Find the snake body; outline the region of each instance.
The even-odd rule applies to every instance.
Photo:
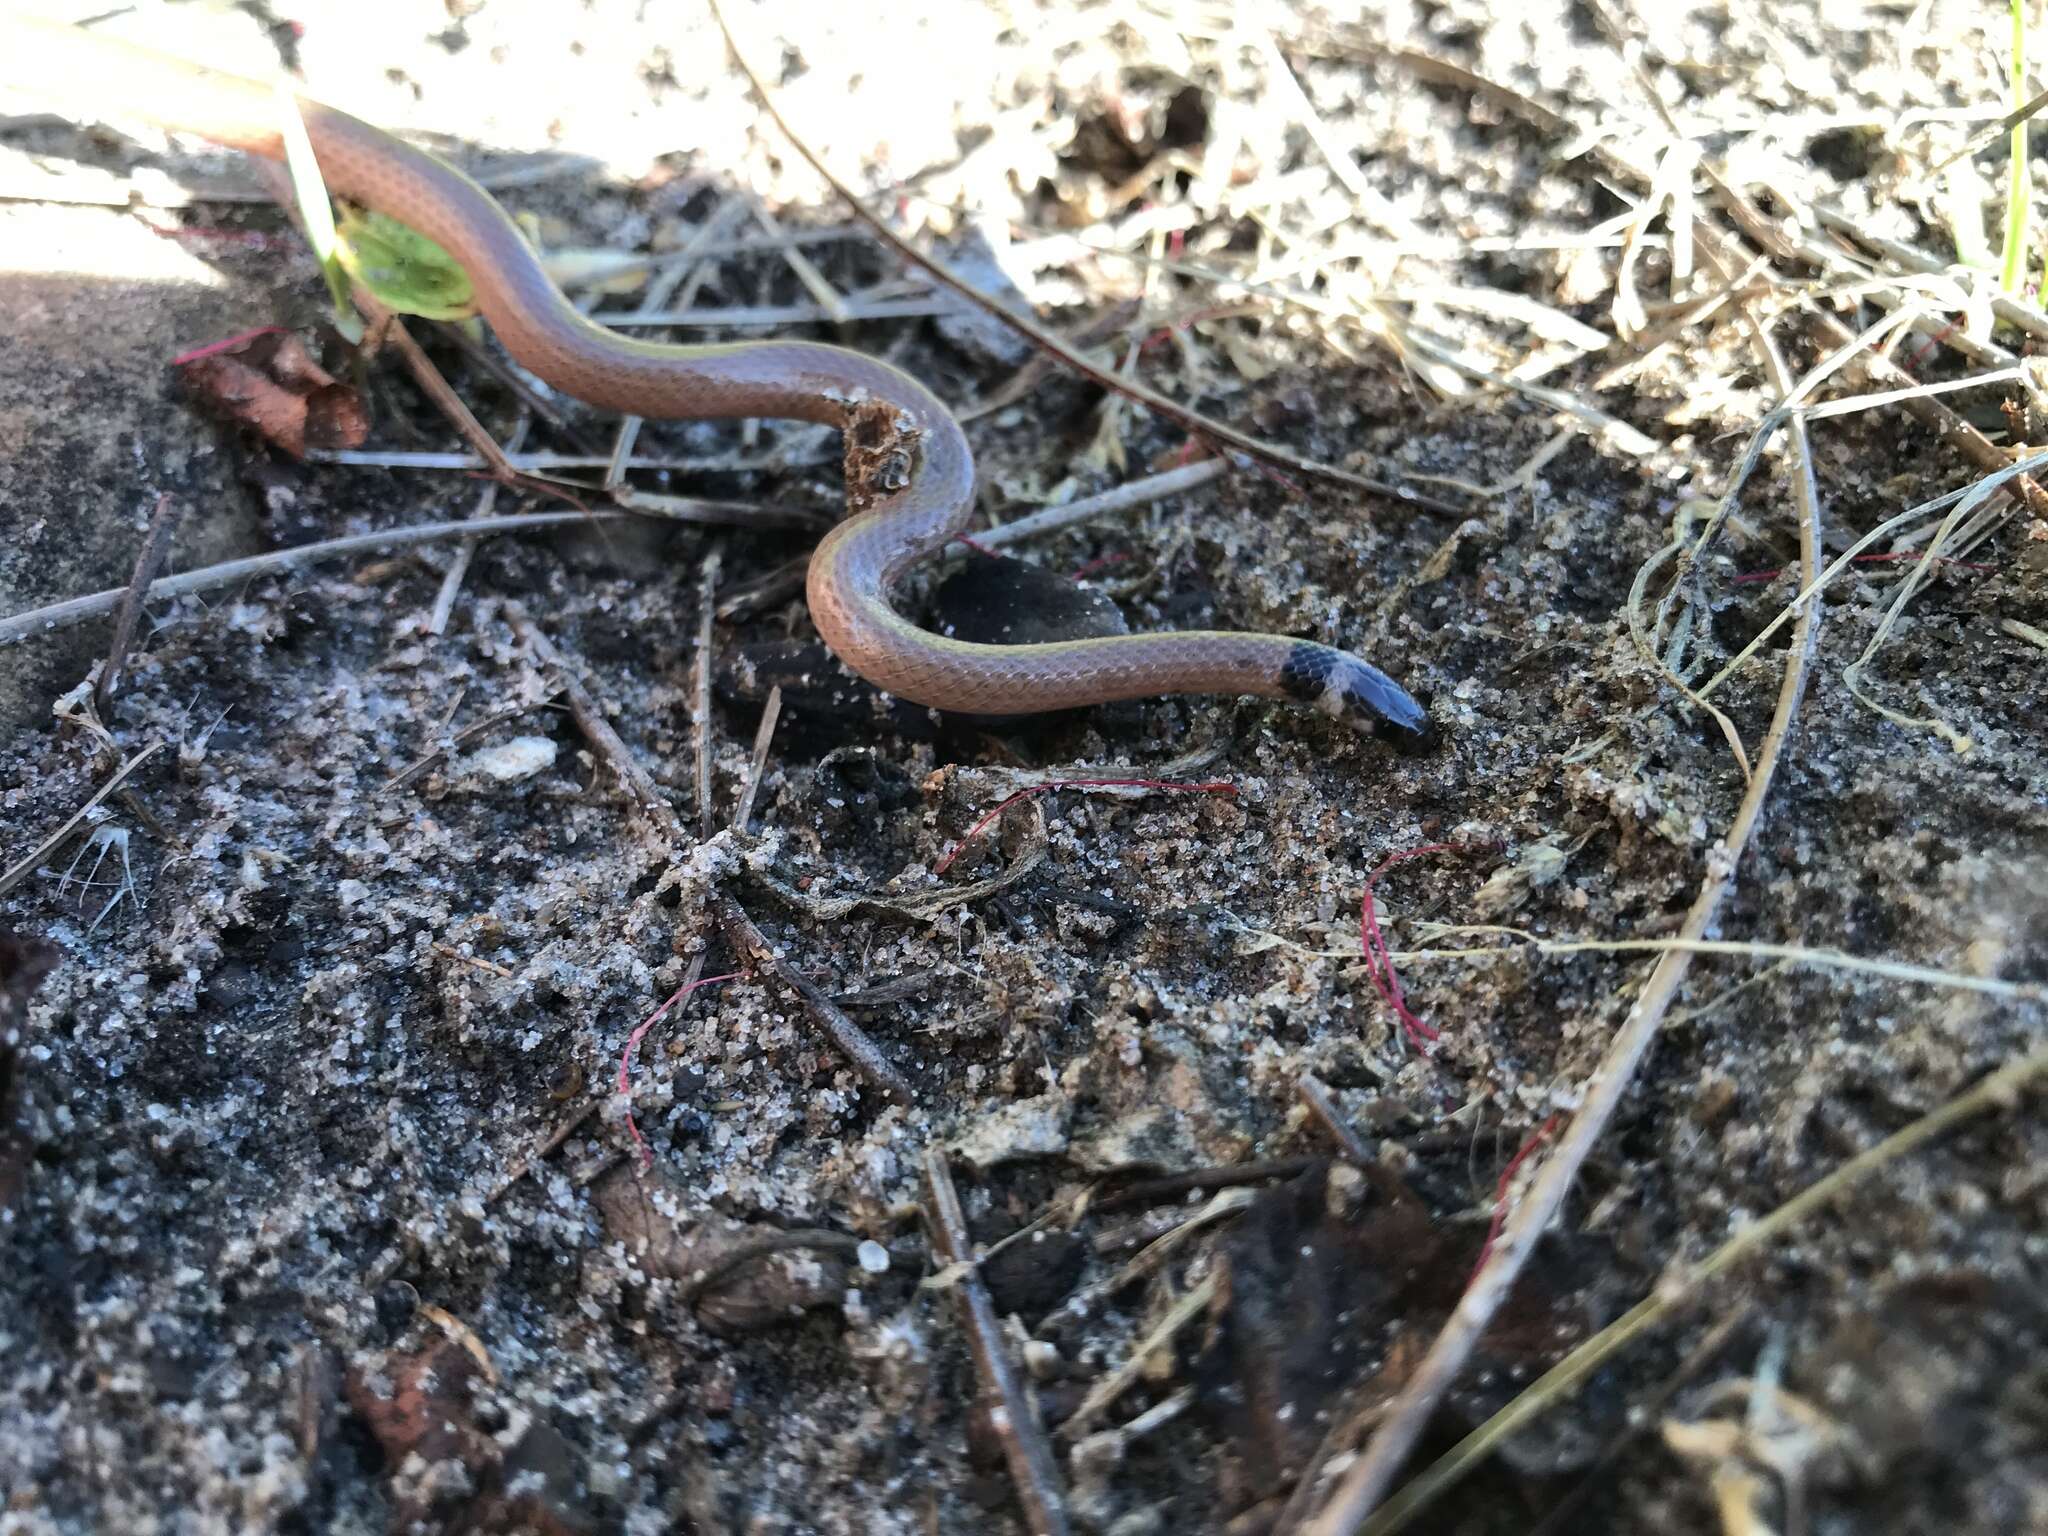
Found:
[[[853,671],[890,693],[922,705],[986,716],[1014,715],[1165,694],[1252,694],[1292,699],[1407,745],[1426,739],[1429,720],[1421,705],[1386,674],[1348,652],[1286,636],[1228,631],[1163,632],[1027,645],[970,644],[926,631],[895,612],[889,596],[899,576],[962,532],[971,515],[975,468],[968,442],[953,414],[923,384],[878,358],[802,340],[690,346],[646,342],[613,332],[583,316],[556,286],[512,220],[487,191],[451,165],[343,112],[300,99],[307,134],[329,191],[409,225],[441,246],[468,273],[479,309],[513,359],[554,387],[593,406],[660,419],[784,418],[851,428],[880,417],[908,449],[908,472],[820,541],[807,569],[811,618],[828,646]],[[259,83],[51,23],[0,20],[0,77],[30,90],[91,88],[97,100],[254,155],[282,159],[277,96]]]

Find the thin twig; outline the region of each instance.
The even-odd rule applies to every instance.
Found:
[[[593,248],[557,247],[548,252],[544,262],[552,276],[564,289],[616,281],[643,275],[663,275],[691,267],[698,262],[764,252],[778,252],[794,246],[865,240],[868,232],[863,224],[844,224],[803,228],[773,235],[741,235],[698,243],[694,238],[682,247],[658,252],[626,252],[607,247]],[[745,211],[744,205],[728,202],[703,228],[703,232],[717,232],[725,206]]]
[[[593,1097],[557,1125],[546,1138],[509,1170],[485,1198],[486,1205],[494,1204],[536,1166],[547,1159],[599,1110],[602,1100]],[[701,969],[701,955],[696,962]]]
[[[691,727],[696,768],[696,795],[700,838],[710,839],[713,825],[712,718],[713,645],[717,587],[722,553],[715,548],[703,559],[699,582],[699,618],[693,676]]]
[[[549,495],[560,495],[560,489],[516,471],[500,446],[414,340],[400,318],[372,300],[359,287],[356,300],[371,324],[371,335],[379,335],[395,349],[420,388],[483,459],[498,480]]]
[[[1975,154],[1995,142],[2013,128],[2028,121],[2048,107],[2048,90],[2037,94],[1995,122],[1983,128],[1966,142],[1966,146],[1937,162],[1924,173],[1924,177],[1931,178],[1957,161]]]
[[[861,1076],[904,1105],[915,1103],[912,1087],[889,1062],[879,1046],[818,987],[790,966],[741,906],[726,892],[713,890],[708,905],[734,949],[756,969],[770,973],[799,996],[814,1019]],[[598,704],[569,671],[561,655],[519,604],[507,604],[507,620],[537,658],[554,669],[580,728],[606,761],[655,830],[676,849],[688,846],[692,840],[680,816],[607,720]]]
[[[685,1304],[691,1303],[748,1263],[778,1253],[800,1250],[819,1251],[854,1257],[862,1245],[862,1239],[849,1234],[822,1228],[777,1228],[753,1234],[719,1253],[716,1259],[685,1277],[677,1287],[677,1299]]]
[[[679,289],[685,290],[680,309],[693,308],[696,286],[693,274],[703,269],[695,258],[711,237],[736,221],[744,206],[737,198],[724,202],[707,222],[698,228],[678,254],[683,260],[677,265],[656,270],[639,308],[656,312],[668,307]],[[616,495],[622,484],[626,466],[640,433],[645,418],[630,414],[619,419],[603,484],[607,492]]]
[[[1314,1074],[1304,1072],[1297,1083],[1297,1094],[1350,1162],[1362,1166],[1374,1163],[1373,1154],[1348,1121],[1342,1116],[1334,1102],[1326,1085]]]
[[[1058,1466],[1035,1409],[1006,1350],[994,1306],[977,1266],[974,1248],[944,1154],[931,1148],[924,1159],[929,1200],[926,1209],[933,1252],[953,1274],[952,1285],[992,1426],[1000,1443],[1030,1530],[1034,1536],[1065,1536],[1069,1529]]]
[[[604,716],[603,711],[569,667],[562,655],[519,603],[508,603],[505,612],[514,632],[538,659],[554,671],[579,727],[611,767],[630,796],[653,823],[656,830],[678,849],[691,841],[665,796]]]
[[[510,462],[502,449],[412,337],[402,318],[362,283],[353,283],[351,296],[365,323],[371,348],[382,342],[394,348],[417,385],[462,437],[472,445],[495,478],[538,495],[558,500],[575,500],[565,488],[518,471]],[[306,212],[298,204],[299,187],[283,165],[259,159],[251,167],[303,236],[307,234]],[[320,209],[321,220],[327,219],[327,209]]]
[[[459,543],[448,568],[445,572],[424,628],[425,633],[436,636],[444,633],[479,543],[473,536]],[[494,478],[485,486],[471,515],[478,521],[492,516],[498,494],[505,481]],[[506,446],[506,452],[518,451],[529,433],[532,416],[523,409]]]
[[[580,421],[563,408],[560,398],[544,393],[531,382],[526,375],[470,335],[460,324],[446,323],[437,326],[441,336],[462,353],[471,365],[488,374],[516,398],[526,409],[585,454],[594,453],[594,444]],[[544,467],[522,459],[508,449],[504,456],[516,468],[529,470]]]
[[[859,301],[850,301],[835,288],[799,245],[786,245],[780,251],[783,261],[835,325],[844,326],[856,317],[855,306]],[[766,208],[755,204],[752,209],[755,221],[765,235],[778,236],[782,233],[780,225]]]
[[[447,761],[455,750],[498,726],[520,718],[535,709],[543,708],[552,703],[558,693],[551,690],[546,696],[532,704],[515,705],[496,712],[472,724],[448,739],[447,746],[431,752],[390,776],[380,788],[380,793],[387,793],[406,787]]]
[[[227,562],[155,580],[145,594],[150,601],[173,598],[295,569],[303,565],[360,553],[413,547],[455,538],[616,521],[629,516],[623,513],[548,512],[514,515],[484,520],[466,519],[351,535]],[[0,619],[0,645],[85,621],[115,609],[130,589],[122,586]]]
[[[428,616],[422,625],[422,633],[437,637],[444,634],[454,606],[464,584],[479,541],[474,536],[458,543],[440,583]],[[493,480],[485,489],[474,515],[481,517],[487,515],[501,482]]]
[[[909,1082],[898,1073],[874,1040],[834,1003],[824,991],[790,965],[734,898],[722,891],[713,894],[710,906],[729,942],[757,969],[768,972],[801,998],[807,1009],[860,1074],[902,1105],[914,1104],[914,1094]]]
[[[751,820],[758,791],[763,778],[782,706],[782,691],[779,683],[772,686],[757,729],[748,775],[740,800],[734,814],[732,824],[737,831],[745,833]]]
[[[94,710],[104,720],[133,641],[145,596],[167,552],[179,516],[178,503],[167,493],[158,495],[129,584],[121,600],[107,656],[94,690]]]
[[[478,956],[465,954],[451,944],[437,943],[432,946],[433,951],[453,961],[504,979],[513,979],[517,974],[514,970]]]
[[[728,623],[752,616],[803,591],[811,556],[806,553],[729,588],[721,599],[716,610],[717,619]]]
[[[1226,476],[1231,466],[1223,459],[1206,459],[1121,485],[1107,492],[1043,510],[976,534],[975,542],[985,548],[996,548],[1049,534],[1109,514],[1146,505],[1168,496],[1190,491]]]
[[[351,298],[366,323],[366,353],[385,343],[393,347],[420,389],[464,439],[472,445],[495,479],[551,499],[575,502],[575,498],[547,480],[530,476],[513,467],[503,450],[413,338],[401,317],[361,282],[351,284]],[[304,238],[308,234],[305,213],[298,203],[299,186],[282,166],[259,159],[253,168]],[[481,355],[473,347],[465,355]]]
[[[1183,1199],[1191,1192],[1230,1189],[1256,1183],[1293,1179],[1328,1160],[1316,1157],[1295,1157],[1252,1161],[1198,1169],[1139,1180],[1096,1199],[1093,1206],[1100,1210]]]
[[[794,460],[786,446],[757,456],[728,453],[692,455],[632,455],[617,468],[733,474],[761,471],[783,471],[812,464],[826,464],[835,457],[821,445],[816,455]],[[477,454],[451,451],[359,449],[355,450],[307,450],[304,462],[324,465],[394,469],[448,470],[473,474],[488,467]],[[522,471],[571,469],[607,471],[615,466],[611,454],[538,451],[508,456],[508,461]],[[821,514],[811,511],[796,513],[770,507],[758,509],[765,518],[781,515],[811,523],[821,521]],[[739,506],[743,504],[705,500],[704,505],[712,507]],[[580,484],[577,489],[598,489]]]

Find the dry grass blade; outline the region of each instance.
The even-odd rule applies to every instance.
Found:
[[[798,325],[839,324],[881,320],[937,318],[960,313],[965,306],[944,298],[843,298],[835,305],[767,305],[645,311],[603,318],[607,326],[618,329],[649,327],[702,329],[774,329]]]
[[[1900,982],[2014,1000],[2048,1000],[2048,987],[1904,963],[1795,946],[1741,941],[1720,941],[1690,938],[1594,941],[1533,940],[1528,947],[1545,954],[1595,953],[1687,953],[1695,955],[1734,956],[1846,970]],[[1404,964],[1435,959],[1488,957],[1513,952],[1500,949],[1418,949],[1390,952],[1390,957]]]
[[[1794,416],[1803,421],[1850,412],[1895,399],[1911,391],[1876,398],[1862,397],[1813,407],[1804,403],[1829,379],[1902,328],[1908,316],[1888,314],[1805,373],[1755,430],[1726,492],[1717,501],[1698,536],[1688,539],[1683,530],[1689,514],[1681,508],[1679,529],[1672,542],[1652,556],[1638,571],[1626,608],[1631,633],[1642,660],[1655,667],[1682,696],[1715,720],[1736,759],[1746,783],[1752,776],[1750,761],[1733,720],[1707,700],[1712,687],[1694,688],[1683,675],[1679,653],[1689,634],[1690,606],[1675,625],[1671,613],[1683,590],[1684,573],[1693,569],[1729,521],[1745,484],[1761,462],[1766,443]],[[1644,616],[1649,580],[1662,566],[1681,557],[1680,577],[1672,582],[1659,608],[1658,636],[1652,637]],[[1660,647],[1658,640],[1671,635],[1669,651]]]
[[[1626,1093],[1691,964],[1692,951],[1674,948],[1660,958],[1586,1085],[1578,1110],[1562,1130],[1453,1313],[1324,1510],[1309,1528],[1314,1536],[1352,1536],[1383,1498],[1442,1397],[1473,1351]],[[1711,855],[1701,887],[1682,925],[1680,938],[1703,941],[1716,920],[1771,789],[1806,686],[1818,640],[1818,605],[1808,605],[1799,615],[1771,723],[1734,821]],[[1820,501],[1805,424],[1796,418],[1790,423],[1802,569],[1809,582],[1819,569]],[[1781,395],[1789,394],[1794,382],[1767,331],[1754,327],[1758,351]]]
[[[712,719],[713,644],[715,635],[716,595],[722,554],[714,548],[704,559],[699,574],[699,617],[695,657],[693,661],[691,730],[696,771],[696,795],[700,838],[709,839],[713,828]]]
[[[1453,948],[1433,946],[1388,951],[1385,957],[1401,965],[1458,960],[1488,960],[1525,952],[1551,956],[1606,953],[1664,954],[1681,950],[1696,955],[1770,960],[1775,966],[1800,965],[1862,974],[1908,984],[2018,1001],[2048,1001],[2048,984],[2021,982],[1822,949],[1761,942],[1678,938],[1547,940],[1527,931],[1500,925],[1462,924],[1439,929],[1423,924],[1432,939],[1475,934],[1495,934],[1520,941],[1515,945]],[[1273,933],[1246,929],[1254,952],[1265,947],[1284,947],[1315,957],[1354,959],[1362,953],[1357,945],[1325,949],[1296,944]]]
[[[1824,570],[1803,584],[1798,594],[1716,674],[1696,690],[1702,698],[1711,694],[1762,648],[1783,625],[1801,614],[1868,549],[1918,522],[1924,522],[1931,513],[1961,498],[1970,498],[1973,505],[1988,504],[1988,494],[2011,481],[2029,476],[2035,470],[2048,468],[2048,453],[2041,453],[2016,462],[1962,490],[1915,507],[1884,521],[1854,542]]]
[[[106,783],[69,818],[0,876],[0,896],[4,896],[30,874],[83,823],[93,810],[116,791],[165,745],[159,740],[152,742],[120,765]]]
[[[145,595],[166,555],[178,519],[177,502],[167,493],[158,496],[129,584],[122,597],[106,660],[102,665],[94,693],[94,710],[105,718],[133,642]]]
[[[1658,451],[1658,443],[1638,429],[1568,391],[1548,387],[1500,371],[1453,351],[1382,314],[1375,316],[1346,315],[1342,317],[1388,343],[1401,356],[1453,372],[1490,387],[1522,395],[1539,404],[1582,423],[1597,437],[1616,451],[1633,456],[1647,456]]]
[[[349,555],[419,546],[451,539],[596,523],[626,516],[612,513],[549,512],[443,522],[342,537],[223,563],[155,580],[145,594],[152,601],[197,593]],[[0,619],[0,646],[114,611],[130,589],[125,586],[69,600]]]
[[[1542,1520],[1528,1531],[1526,1536],[1557,1536],[1579,1514],[1587,1500],[1603,1485],[1606,1475],[1624,1450],[1662,1417],[1683,1390],[1719,1356],[1752,1313],[1748,1303],[1739,1303],[1714,1325],[1658,1387],[1642,1401],[1631,1404],[1627,1423],[1618,1431],[1582,1475],[1576,1487],[1554,1506]],[[1398,1518],[1390,1509],[1389,1519]]]
[[[1488,1456],[1507,1438],[1565,1400],[1600,1366],[1697,1296],[1706,1284],[1768,1246],[1862,1180],[1981,1113],[2016,1108],[2022,1093],[2048,1071],[2048,1048],[2004,1066],[1972,1088],[1855,1157],[1758,1221],[1748,1224],[1700,1263],[1687,1267],[1598,1334],[1583,1343],[1392,1498],[1360,1532],[1360,1536],[1393,1536]]]
[[[1960,754],[1972,749],[1969,738],[1940,718],[1911,716],[1892,710],[1869,695],[1862,686],[1863,672],[1886,644],[1912,597],[1930,576],[1955,530],[1967,514],[1986,501],[2002,482],[2019,474],[2016,467],[1998,475],[1987,477],[1960,499],[1941,524],[1923,557],[1915,561],[1865,648],[1843,672],[1844,681],[1858,701],[1899,726],[1931,730]]]
[[[1384,496],[1412,506],[1424,505],[1424,500],[1404,488],[1294,454],[1199,413],[1080,354],[1040,323],[994,302],[945,264],[922,252],[868,210],[855,191],[834,173],[782,116],[775,98],[742,49],[719,5],[710,5],[735,61],[748,78],[765,111],[804,160],[824,179],[881,241],[900,256],[1098,386],[1127,397],[1200,437],[1294,473]]]
[[[1228,463],[1219,459],[1207,459],[1124,484],[1106,492],[1042,510],[974,535],[976,542],[986,548],[999,548],[1043,536],[1111,514],[1151,504],[1167,496],[1184,493],[1224,477],[1229,471]]]
[[[1910,273],[1937,274],[1947,271],[1951,264],[1908,244],[1872,233],[1859,221],[1826,206],[1814,206],[1811,211],[1817,229],[1853,241]],[[2037,339],[2048,339],[2048,315],[2009,295],[1995,294],[1988,296],[1991,315]]]
[[[1125,1361],[1094,1384],[1071,1416],[1058,1427],[1062,1439],[1077,1439],[1087,1432],[1110,1404],[1139,1379],[1148,1358],[1172,1342],[1174,1338],[1212,1306],[1220,1291],[1219,1277],[1212,1273],[1177,1300],[1144,1339],[1134,1346]]]
[[[1450,62],[1418,50],[1398,48],[1389,53],[1420,77],[1471,92],[1556,137],[1575,141],[1577,125],[1531,97]],[[1984,472],[1997,472],[2009,464],[2008,456],[1976,427],[1936,399],[1914,393],[1900,401],[1908,413]],[[1811,259],[1825,264],[1830,253],[1786,240],[1763,214],[1722,180],[1715,188],[1728,212],[1761,244],[1783,259]],[[1649,187],[1655,173],[1602,139],[1586,142],[1587,155],[1609,173],[1639,187]],[[1919,383],[1880,354],[1868,353],[1858,360],[1855,370],[1888,389],[1913,390]],[[1809,311],[1802,317],[1824,347],[1834,350],[1854,343],[1850,331],[1831,316]],[[2029,475],[2013,481],[2012,492],[2038,516],[2048,517],[2048,493]],[[1721,246],[1720,233],[1695,219],[1692,236],[1703,248]],[[1350,44],[1360,52],[1383,51],[1361,39]],[[1738,271],[1745,263],[1731,259],[1722,265]]]
[[[782,706],[782,689],[779,683],[772,687],[761,716],[750,761],[748,776],[732,820],[733,827],[743,834],[748,831],[760,786],[764,776]]]

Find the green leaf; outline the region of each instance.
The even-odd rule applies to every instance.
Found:
[[[460,320],[476,314],[473,290],[467,274],[441,247],[402,223],[374,211],[359,212],[344,206],[339,228],[338,258],[351,277],[389,309],[438,320]]]

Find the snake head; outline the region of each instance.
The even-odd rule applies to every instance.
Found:
[[[1286,696],[1313,707],[1357,731],[1378,736],[1405,753],[1425,751],[1435,744],[1436,733],[1425,707],[1385,673],[1349,653],[1304,640],[1291,648],[1281,670],[1280,685]]]

